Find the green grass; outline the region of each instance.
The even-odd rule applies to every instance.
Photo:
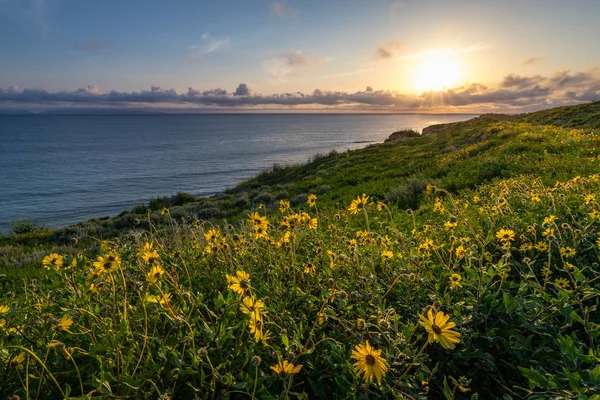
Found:
[[[307,164],[273,168],[211,199],[198,199],[188,195],[159,199],[111,219],[90,221],[52,232],[42,227],[25,228],[0,240],[0,285],[11,295],[0,300],[10,311],[0,315],[0,355],[5,361],[0,397],[54,398],[62,394],[79,397],[210,398],[531,398],[600,398],[599,256],[600,252],[600,148],[598,103],[532,113],[499,122],[487,117],[445,126],[439,134],[376,145],[358,150],[319,156]],[[351,350],[369,340],[390,366],[380,385],[366,383],[352,369]],[[445,312],[462,336],[455,350],[430,342],[418,318],[429,310]],[[257,333],[226,276],[238,271],[248,272],[251,286],[243,295],[262,300],[265,306],[258,314],[264,325]],[[256,233],[247,216],[255,210],[269,220],[268,239]],[[303,368],[294,375],[277,375],[270,367],[285,359]],[[41,268],[41,259],[53,251],[66,257],[64,267]],[[347,208],[362,192],[371,197],[356,215]],[[98,274],[109,255],[118,256],[110,271]],[[146,242],[158,251],[150,260],[142,257]],[[154,281],[147,276],[157,264],[166,271]],[[502,229],[515,232],[508,241],[496,236]],[[74,323],[63,330],[59,322],[67,315]],[[161,305],[152,301],[167,293],[172,297]],[[316,207],[307,204],[308,194],[317,194]],[[293,208],[279,210],[281,200],[289,200]],[[460,275],[460,285],[451,285],[452,274]],[[316,218],[318,229],[307,223]]]

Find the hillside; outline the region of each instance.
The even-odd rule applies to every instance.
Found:
[[[319,156],[307,164],[273,168],[213,198],[201,199],[186,195],[160,199],[110,219],[89,221],[56,231],[24,224],[18,232],[0,240],[0,282],[7,296],[0,298],[0,363],[5,362],[0,398],[16,395],[46,398],[68,395],[109,398],[144,395],[148,398],[407,398],[582,398],[600,399],[600,320],[599,316],[600,196],[600,108],[599,102],[538,112],[500,121],[485,117],[447,125],[434,135],[374,145],[358,150]]]

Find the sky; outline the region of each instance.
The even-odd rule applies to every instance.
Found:
[[[31,110],[62,108],[110,107],[191,111],[254,111],[439,112],[520,112],[600,99],[600,53],[596,44],[600,33],[600,0],[465,1],[309,0],[178,1],[140,0],[0,0],[0,108]]]

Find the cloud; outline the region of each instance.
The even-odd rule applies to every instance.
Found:
[[[600,69],[593,69],[585,72],[575,72],[561,71],[549,77],[510,74],[503,78],[497,86],[493,87],[475,83],[442,91],[411,94],[387,90],[378,90],[368,87],[363,91],[351,92],[316,89],[311,93],[294,92],[266,95],[254,92],[247,84],[241,83],[232,94],[220,88],[201,91],[192,87],[182,94],[175,90],[154,85],[148,90],[137,92],[126,92],[112,91],[101,93],[97,87],[91,85],[69,92],[49,92],[44,90],[11,88],[0,90],[0,105],[12,106],[19,104],[24,107],[31,105],[94,106],[133,106],[158,105],[166,107],[173,106],[189,106],[227,108],[282,108],[289,109],[306,106],[358,110],[409,111],[426,112],[442,108],[455,110],[492,109],[517,110],[547,107],[600,99]]]
[[[490,47],[486,44],[482,43],[478,43],[465,47],[456,49],[454,48],[449,48],[431,51],[418,52],[396,57],[397,60],[408,59],[418,59],[434,57],[439,56],[459,54],[474,52],[482,51],[487,49]]]
[[[327,62],[326,58],[317,54],[313,54],[309,56],[306,55],[300,50],[293,51],[289,49],[282,57],[269,59],[263,62],[263,69],[269,74],[275,77],[283,78],[293,76],[299,73],[301,68],[317,67],[323,65]]]
[[[376,59],[383,60],[388,60],[394,58],[397,54],[403,47],[403,45],[400,41],[394,40],[385,43],[381,45],[376,49],[375,54]]]
[[[108,43],[102,40],[91,40],[86,42],[74,45],[73,48],[74,50],[89,53],[97,52],[102,51],[109,48]]]
[[[248,86],[248,85],[244,83],[240,83],[235,92],[234,91],[234,96],[252,96],[252,91]]]
[[[538,56],[533,56],[526,59],[521,63],[524,65],[531,65],[538,64],[544,61],[544,57]]]
[[[230,38],[213,38],[209,33],[203,33],[201,36],[201,41],[200,43],[189,46],[189,53],[186,59],[187,63],[193,63],[199,59],[218,50],[230,42]]]
[[[288,4],[286,0],[271,0],[270,5],[270,15],[274,17],[281,18],[285,18],[296,17],[298,14],[298,10],[291,8]]]

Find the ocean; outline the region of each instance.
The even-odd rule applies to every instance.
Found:
[[[35,220],[53,227],[60,227],[93,217],[113,216],[138,204],[160,196],[167,196],[182,192],[203,196],[214,195],[276,164],[282,165],[307,162],[314,155],[364,147],[372,143],[382,142],[394,131],[406,128],[420,130],[428,125],[471,119],[474,115],[433,115],[413,114],[391,115],[334,114],[196,114],[192,115],[56,115],[0,116],[0,232],[7,234],[11,222],[22,219]]]

